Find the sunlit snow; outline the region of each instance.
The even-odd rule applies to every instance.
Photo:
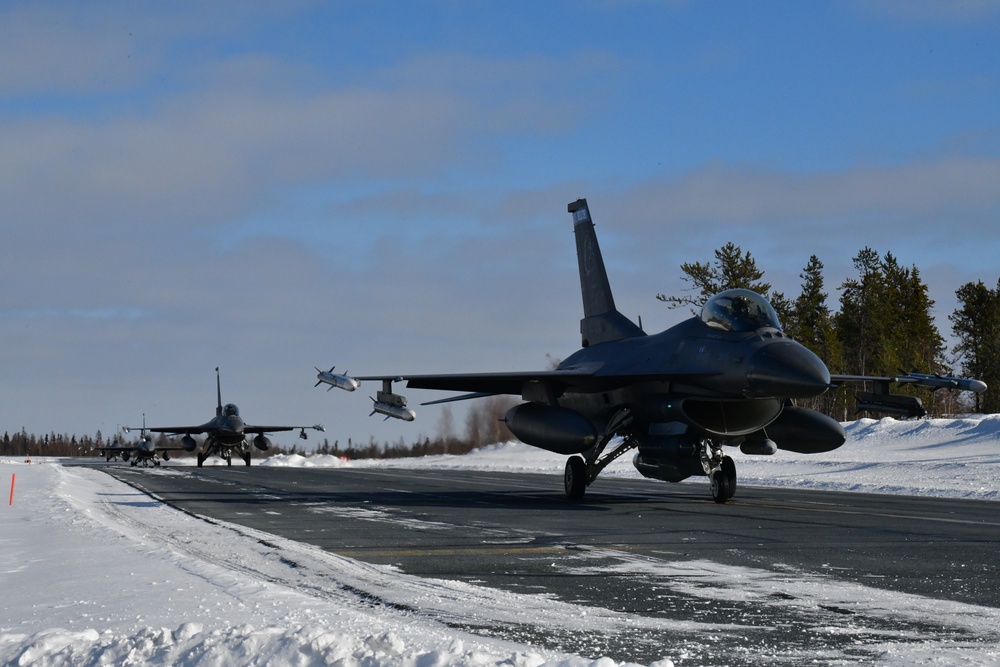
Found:
[[[620,663],[610,658],[576,656],[458,631],[441,622],[441,617],[472,618],[481,624],[517,621],[582,634],[618,626],[653,630],[669,623],[694,636],[710,637],[719,626],[634,616],[558,601],[548,596],[517,594],[461,582],[420,578],[238,526],[204,522],[155,501],[96,469],[62,466],[57,461],[0,461],[0,664],[7,665],[415,665],[590,665],[609,667]],[[835,452],[811,456],[780,452],[771,458],[735,455],[742,484],[997,500],[1000,486],[1000,414],[984,417],[915,421],[861,420],[847,424],[848,442]],[[759,603],[810,614],[809,601],[820,598],[851,607],[872,618],[898,619],[915,627],[926,618],[955,629],[957,639],[929,639],[905,628],[874,638],[864,630],[873,661],[882,664],[1000,664],[995,628],[1000,627],[1000,610],[869,588],[818,576],[735,567],[709,561],[670,562],[608,552],[602,560],[575,559],[561,565],[567,573],[600,573],[608,568],[656,580],[686,594],[705,597],[739,595]],[[261,465],[470,469],[561,473],[565,458],[515,443],[504,443],[467,455],[404,460],[344,462],[334,457],[274,456]],[[684,646],[664,646],[661,666],[691,664]],[[845,665],[843,656],[801,654],[782,659]],[[638,476],[624,456],[604,473],[611,476]],[[831,625],[816,632],[840,633],[851,630]],[[6,502],[15,475],[13,503]]]

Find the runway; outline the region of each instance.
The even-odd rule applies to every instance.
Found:
[[[997,637],[970,636],[945,620],[933,621],[935,612],[960,615],[967,605],[1000,608],[996,555],[1000,541],[1000,513],[992,502],[740,487],[730,504],[713,503],[706,484],[671,485],[644,480],[599,479],[581,503],[564,500],[559,476],[486,472],[373,469],[233,468],[104,469],[111,474],[187,512],[272,533],[364,561],[394,566],[409,574],[457,580],[524,593],[540,593],[576,604],[720,627],[739,625],[739,632],[719,631],[712,647],[705,647],[703,633],[681,629],[680,636],[569,637],[520,628],[468,628],[477,631],[539,642],[557,649],[578,650],[580,641],[620,660],[648,661],[660,658],[656,647],[698,636],[698,654],[710,664],[723,655],[734,664],[756,664],[762,648],[780,646],[782,656],[816,647],[816,627],[852,628],[852,633],[826,632],[821,640],[847,654],[858,633],[902,633],[995,642]],[[883,613],[886,604],[905,608]]]

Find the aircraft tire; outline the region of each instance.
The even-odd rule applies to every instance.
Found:
[[[727,474],[726,466],[712,472],[710,480],[712,496],[716,503],[724,504],[734,495],[736,482],[735,471],[735,466],[732,467],[732,475]]]
[[[572,456],[567,459],[564,476],[564,483],[566,495],[569,500],[579,500],[584,497],[587,485],[587,477],[586,464],[583,458],[579,456]]]
[[[202,453],[198,453],[197,456],[197,467],[201,468],[206,458]]]
[[[246,453],[240,456],[244,459],[246,467],[251,465],[251,456],[250,452],[246,452]]]
[[[721,470],[730,481],[730,487],[729,498],[732,498],[735,494],[737,486],[737,478],[735,462],[730,456],[724,456],[721,465]]]

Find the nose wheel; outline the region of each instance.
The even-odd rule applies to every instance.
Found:
[[[718,468],[712,471],[710,475],[711,493],[716,503],[725,503],[732,498],[736,490],[737,480],[735,464],[732,458],[728,456],[724,456]]]
[[[736,467],[732,458],[723,454],[722,449],[717,444],[710,440],[706,440],[702,442],[701,461],[703,469],[709,478],[712,496],[716,503],[725,504],[735,494],[737,483]]]

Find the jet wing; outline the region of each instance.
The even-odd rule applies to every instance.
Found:
[[[104,452],[121,452],[126,451],[133,452],[147,451],[135,445],[130,446],[106,446],[96,447],[95,449]],[[182,447],[166,447],[156,446],[154,452],[170,451],[189,451]]]
[[[325,428],[321,425],[315,425],[279,426],[270,426],[248,425],[244,426],[244,432],[260,434],[274,432],[280,432],[304,429],[311,429],[324,432]]]
[[[831,375],[831,386],[837,386],[846,382],[872,382],[874,391],[859,391],[856,395],[856,406],[858,412],[866,410],[878,413],[894,414],[911,418],[923,418],[927,413],[918,397],[891,393],[890,384],[910,385],[930,388],[935,391],[939,389],[962,390],[980,393],[987,389],[986,384],[979,380],[911,372],[893,376],[835,375]]]
[[[531,386],[536,385],[539,391],[550,392],[556,396],[566,393],[582,393],[608,391],[640,381],[676,381],[691,378],[689,374],[624,373],[604,371],[601,362],[571,368],[549,371],[449,374],[404,375],[388,376],[361,376],[353,378],[359,381],[406,382],[406,388],[463,392],[469,392],[462,396],[430,402],[437,403],[496,395],[526,395],[531,393]]]
[[[206,424],[205,425],[195,426],[169,427],[147,427],[145,430],[152,432],[163,433],[171,435],[179,435],[184,434],[189,435],[200,434],[217,430],[214,426]]]
[[[138,448],[131,446],[102,446],[94,448],[103,452],[106,451],[113,452],[132,451]]]
[[[987,384],[979,380],[938,375],[923,374],[914,372],[893,376],[836,375],[831,375],[831,382],[835,387],[846,382],[874,382],[908,384],[935,389],[947,389],[971,391],[975,393],[981,393],[987,390]]]
[[[557,389],[566,390],[579,388],[583,385],[592,385],[594,378],[593,372],[566,371],[448,374],[357,377],[359,381],[370,380],[394,381],[405,380],[408,388],[481,393],[485,395],[512,394],[520,394],[525,383],[536,382],[545,382]]]

